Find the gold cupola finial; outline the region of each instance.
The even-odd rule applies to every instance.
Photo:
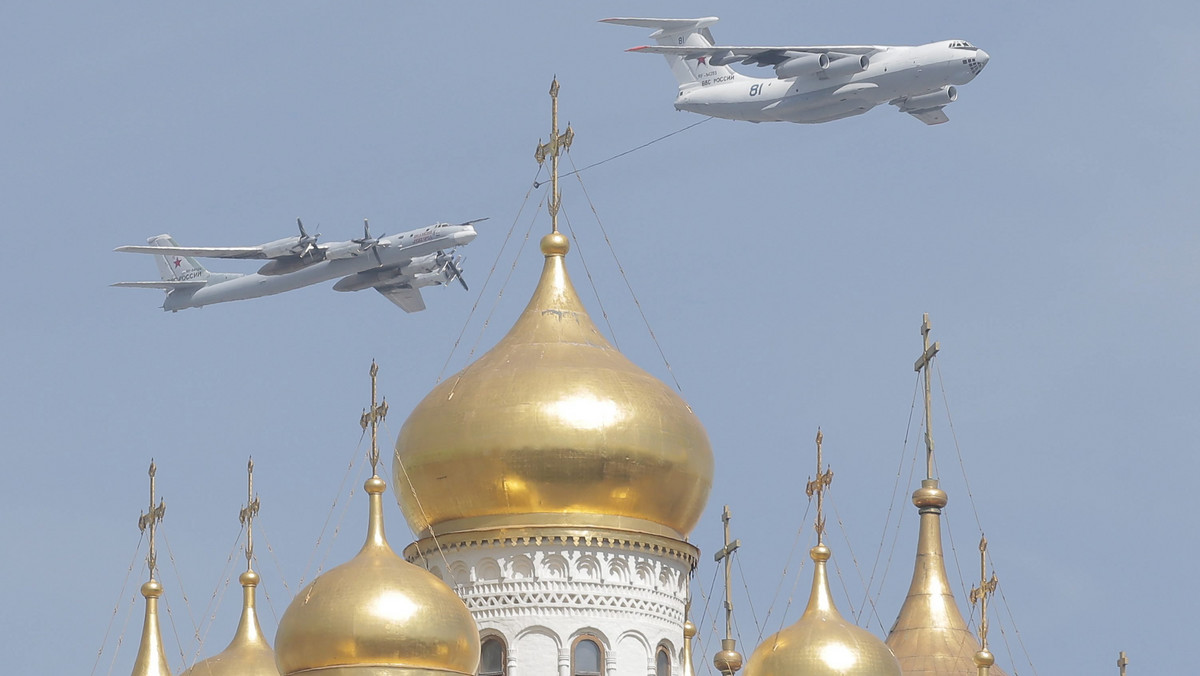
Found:
[[[994,656],[988,648],[987,636],[988,632],[988,623],[987,610],[988,598],[994,593],[999,580],[993,571],[992,577],[988,579],[986,569],[987,540],[982,535],[979,546],[981,566],[981,576],[979,586],[972,589],[970,593],[971,605],[980,604],[981,610],[981,618],[979,632],[981,646],[974,656],[974,660],[978,670],[978,676],[988,676],[990,668],[995,662]]]
[[[691,602],[690,589],[689,583],[688,598],[685,604],[683,631],[684,638],[681,662],[681,668],[682,676],[695,676],[692,641],[694,637],[698,632],[696,625],[690,619]]]
[[[437,576],[398,557],[387,542],[384,529],[382,496],[387,483],[374,472],[364,485],[369,501],[367,535],[363,547],[353,559],[324,573],[297,594],[281,619],[276,638],[277,665],[282,676],[474,676],[478,667],[480,647],[477,625],[463,601]],[[376,404],[377,364],[371,363],[372,395],[371,407],[360,419],[360,425],[372,427],[371,461],[374,469],[378,462],[377,426],[386,413],[386,403]]]
[[[1117,664],[1119,671],[1120,676],[1126,676],[1126,668],[1129,662],[1124,651],[1120,651],[1118,659]]]
[[[142,635],[131,676],[170,676],[169,667],[165,656],[159,622],[158,609],[158,600],[163,592],[163,586],[154,578],[157,566],[156,553],[156,531],[165,514],[165,500],[159,500],[159,504],[155,506],[156,492],[156,466],[152,458],[148,471],[150,491],[149,510],[139,515],[138,526],[140,531],[144,532],[149,528],[149,548],[147,559],[149,580],[141,586],[141,592],[146,600],[145,616]]]
[[[253,522],[260,510],[260,501],[254,493],[253,482],[254,463],[251,457],[247,464],[247,504],[239,512],[239,520],[246,530],[245,554],[247,562],[246,570],[238,577],[243,589],[243,606],[239,623],[233,639],[225,650],[214,656],[199,662],[182,674],[182,676],[278,676],[275,655],[262,631],[257,615],[256,604],[256,588],[260,582],[260,577],[253,569]]]
[[[817,474],[806,485],[808,499],[817,498],[817,515],[814,523],[818,543],[809,551],[815,567],[809,601],[800,619],[794,624],[781,630],[768,638],[754,650],[746,666],[746,676],[901,676],[900,666],[891,652],[877,637],[843,618],[834,604],[829,584],[827,564],[833,553],[823,542],[825,519],[823,508],[824,494],[832,484],[833,472],[826,466],[823,472],[823,434],[819,429],[816,437],[817,457]]]
[[[900,663],[905,674],[971,676],[976,676],[975,654],[979,649],[979,643],[969,630],[955,600],[947,577],[941,534],[941,514],[948,502],[947,495],[933,476],[933,440],[931,430],[931,406],[930,363],[940,349],[940,341],[930,345],[929,337],[931,326],[927,312],[921,324],[923,352],[914,365],[914,371],[923,372],[925,384],[925,412],[926,478],[912,496],[912,502],[918,509],[920,519],[915,566],[910,588],[886,641]],[[997,667],[989,673],[1004,675]]]
[[[713,662],[720,673],[726,676],[730,676],[740,669],[743,663],[743,657],[736,649],[736,641],[732,637],[732,619],[733,607],[731,591],[731,556],[740,546],[740,539],[730,542],[730,529],[731,513],[728,505],[724,505],[722,519],[724,530],[724,547],[714,554],[714,562],[724,562],[725,598],[724,602],[725,616],[725,637],[721,642],[721,651],[714,656]]]
[[[544,144],[540,140],[535,152],[535,158],[540,166],[548,157],[551,161],[551,194],[548,201],[548,210],[551,217],[552,234],[558,233],[557,217],[561,202],[561,194],[559,188],[559,182],[558,160],[562,150],[569,149],[573,139],[574,133],[569,123],[565,131],[560,135],[558,131],[558,99],[559,85],[555,76],[549,91],[552,101],[552,125],[550,137],[550,141]]]

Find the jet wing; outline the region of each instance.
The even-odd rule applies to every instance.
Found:
[[[686,59],[707,58],[718,57],[725,65],[739,59],[745,65],[774,66],[790,58],[806,54],[871,55],[885,48],[879,46],[863,45],[820,46],[700,46],[654,45],[636,47],[626,51],[680,56]]]
[[[121,282],[110,284],[114,287],[139,288],[147,288],[162,289],[167,291],[180,290],[197,289],[206,285],[206,282],[201,280],[183,280],[179,281],[171,280],[164,280],[162,281],[149,281]]]
[[[384,286],[380,287],[373,287],[388,299],[408,313],[418,312],[424,310],[426,306],[419,290],[408,286]]]
[[[943,111],[941,106],[936,108],[917,111],[908,111],[910,115],[918,119],[928,125],[935,125],[944,123],[949,121],[948,116]]]
[[[239,259],[268,259],[262,247],[192,247],[127,245],[118,247],[114,251],[121,252],[137,253],[172,256],[170,255],[214,258]]]

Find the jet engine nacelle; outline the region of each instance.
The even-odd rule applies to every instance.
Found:
[[[864,54],[860,56],[849,55],[841,58],[830,60],[827,68],[824,69],[822,73],[824,77],[831,77],[854,74],[865,70],[869,67],[870,61],[869,56]]]
[[[939,107],[956,101],[957,97],[957,89],[953,86],[946,86],[941,89],[931,93],[915,96],[908,97],[901,105],[901,110],[905,112],[925,110]]]
[[[324,251],[325,258],[333,260],[355,257],[362,254],[367,250],[357,242],[349,241],[343,242],[333,243],[327,246]]]
[[[735,61],[741,60],[741,58],[734,55],[732,51],[725,51],[724,53],[712,55],[708,60],[708,64],[712,66],[722,66],[727,65]]]
[[[807,54],[787,59],[775,66],[775,72],[778,78],[783,79],[817,74],[829,68],[831,63],[828,56],[823,54]]]

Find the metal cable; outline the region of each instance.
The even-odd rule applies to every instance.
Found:
[[[108,624],[106,628],[101,647],[97,651],[96,659],[90,673],[94,675],[99,663],[118,612],[134,567],[139,557],[141,543],[144,541],[145,535],[144,530],[139,537],[139,540],[130,563],[118,597],[118,601],[114,604],[114,608]],[[109,673],[111,673],[112,667],[110,664]]]

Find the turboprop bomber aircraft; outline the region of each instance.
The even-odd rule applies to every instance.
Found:
[[[658,45],[636,47],[627,51],[663,54],[680,84],[674,108],[720,118],[757,122],[780,121],[803,123],[820,123],[862,114],[880,104],[888,103],[931,126],[949,121],[942,108],[957,99],[957,87],[972,81],[990,60],[986,52],[962,40],[948,40],[915,46],[844,45],[840,46],[716,46],[708,27],[718,21],[717,17],[691,19],[611,18],[602,22],[656,29],[651,36]],[[774,77],[760,78],[739,74],[727,64],[736,63],[774,68]]]
[[[363,238],[318,245],[317,235],[309,236],[298,220],[300,235],[250,247],[181,247],[167,233],[149,238],[146,246],[120,246],[115,251],[155,255],[162,281],[119,282],[112,286],[163,289],[167,295],[162,307],[170,311],[271,295],[339,278],[333,290],[352,291],[373,288],[407,312],[421,311],[426,307],[420,292],[421,287],[449,284],[456,280],[466,289],[468,284],[462,279],[461,256],[456,256],[453,247],[470,243],[478,236],[473,225],[484,218],[460,224],[440,223],[394,235],[373,237],[365,219]],[[209,272],[197,261],[197,257],[268,260],[255,274]]]

